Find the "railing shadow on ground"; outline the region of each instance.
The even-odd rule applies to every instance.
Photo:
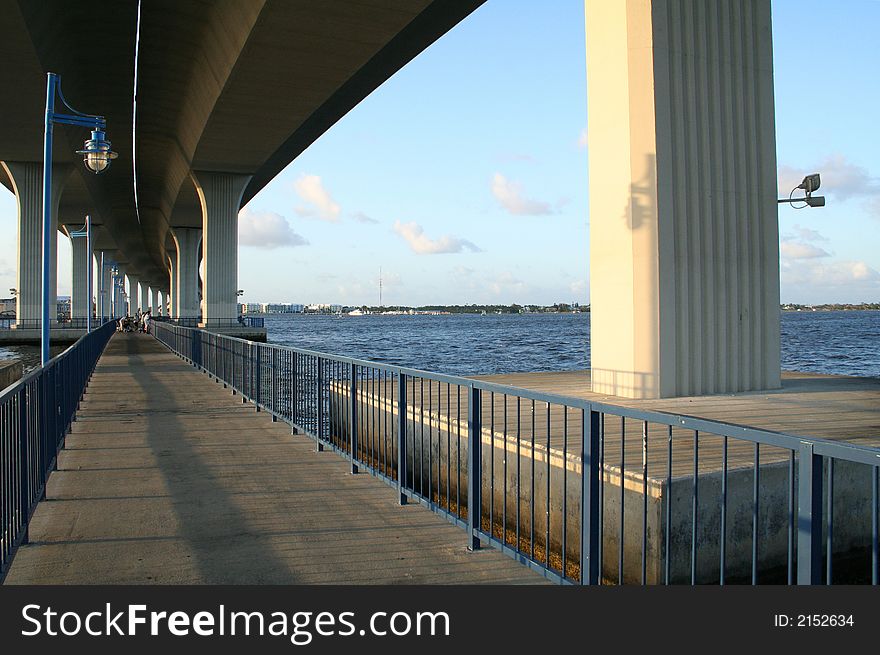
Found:
[[[332,449],[349,459],[352,472],[366,471],[396,487],[399,502],[418,501],[464,529],[470,549],[486,542],[558,583],[688,583],[777,582],[816,584],[841,579],[877,584],[880,559],[878,544],[878,449],[822,439],[813,439],[693,417],[624,407],[276,345],[263,344],[164,323],[156,325],[155,336],[172,351],[280,420],[315,440],[316,449]]]
[[[196,564],[207,584],[216,584],[240,582],[233,574],[242,560],[254,563],[253,568],[271,572],[271,576],[266,578],[254,577],[251,582],[257,584],[267,583],[271,577],[271,584],[296,584],[298,580],[266,544],[253,538],[242,529],[242,533],[231,538],[224,532],[225,538],[221,540],[216,532],[216,521],[218,516],[222,517],[222,526],[246,526],[247,518],[227,492],[203,457],[186,439],[179,438],[185,431],[179,417],[179,412],[167,411],[168,400],[174,398],[174,390],[145,365],[140,354],[138,339],[124,340],[129,367],[137,367],[135,382],[147,407],[163,407],[166,411],[146,413],[146,442],[156,456],[156,463],[170,496],[174,511],[177,515],[180,535],[196,555]],[[185,479],[179,475],[180,462],[185,462],[188,473]],[[192,480],[198,480],[198,488],[193,488]]]

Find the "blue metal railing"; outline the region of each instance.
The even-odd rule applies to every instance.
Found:
[[[99,357],[115,330],[115,323],[109,322],[86,335],[42,367],[35,370],[0,392],[0,518],[0,582],[5,577],[18,546],[28,541],[28,524],[37,504],[45,495],[46,484],[50,473],[55,468],[57,456],[76,414],[80,400]]]
[[[42,323],[42,319],[24,319],[18,320],[14,317],[0,317],[0,329],[21,329],[40,330]],[[50,329],[54,330],[61,329],[80,329],[85,330],[87,326],[87,320],[84,318],[70,318],[60,319],[50,322]],[[93,319],[93,325],[98,323],[100,319]]]
[[[395,487],[401,504],[410,501],[421,503],[466,530],[469,548],[486,542],[552,580],[563,584],[784,582],[810,585],[841,580],[878,584],[878,478],[880,449],[781,433],[681,415],[641,410],[283,346],[259,343],[160,322],[153,333],[168,348],[257,407],[314,439],[317,450],[331,449],[348,458],[352,472],[366,471]],[[844,507],[847,520],[834,523]]]

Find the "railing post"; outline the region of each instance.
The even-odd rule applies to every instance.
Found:
[[[814,455],[813,443],[801,442],[799,453],[798,508],[798,552],[797,581],[799,585],[821,584],[822,569],[822,457]]]
[[[316,375],[315,412],[316,418],[316,452],[322,452],[324,448],[322,443],[323,431],[323,405],[322,401],[323,373],[323,359],[317,356],[316,361],[317,368]]]
[[[241,348],[242,372],[242,402],[246,403],[248,399],[253,397],[253,359],[252,346],[242,343]]]
[[[468,496],[467,500],[468,512],[467,520],[468,528],[468,550],[473,551],[480,548],[480,538],[478,533],[481,529],[481,512],[482,458],[481,393],[480,389],[470,385],[469,390],[468,415]]]
[[[28,424],[29,409],[27,384],[24,384],[18,394],[19,424],[19,454],[20,490],[21,494],[19,511],[21,524],[24,526],[22,543],[28,543],[29,538],[28,525],[28,514],[30,503],[30,468]]]
[[[289,394],[290,402],[291,434],[296,434],[297,430],[295,426],[297,422],[298,394],[298,381],[297,377],[298,371],[298,354],[294,351],[291,355],[291,381]]]
[[[271,349],[271,400],[272,421],[277,423],[278,417],[278,398],[279,394],[278,389],[279,357],[279,352],[277,348],[273,346]]]
[[[261,412],[260,404],[262,401],[262,357],[261,346],[255,343],[253,347],[255,355],[254,360],[255,377],[254,380],[254,394],[255,412]]]
[[[406,453],[407,449],[406,436],[407,414],[406,387],[406,375],[401,372],[398,376],[398,415],[397,448],[398,498],[400,506],[407,504],[407,497],[404,491],[406,484],[406,465],[407,457]]]
[[[220,365],[220,378],[223,383],[223,388],[227,388],[228,372],[229,365],[231,361],[231,352],[225,338],[219,335],[218,334],[215,338],[219,353]]]
[[[357,365],[350,363],[350,387],[349,438],[350,456],[351,474],[358,474],[357,459],[356,454],[358,446],[358,433],[357,435],[358,419],[357,386]]]
[[[599,489],[600,481],[599,458],[600,412],[583,409],[582,414],[582,440],[581,463],[582,477],[581,500],[580,569],[581,584],[592,585],[599,583],[601,563],[599,559],[599,537],[600,533],[599,518]]]

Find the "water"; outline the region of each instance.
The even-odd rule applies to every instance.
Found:
[[[466,375],[537,371],[589,369],[589,337],[590,313],[583,314],[463,315],[367,316],[349,317],[290,315],[272,315],[265,317],[270,342],[444,373]],[[880,311],[782,312],[782,369],[788,370],[875,377],[880,377]],[[39,365],[39,349],[33,345],[0,348],[0,359],[15,357],[23,360],[26,369]]]
[[[576,314],[363,316],[353,317],[282,315],[265,317],[269,340],[276,343],[445,373],[467,375],[536,371],[589,369],[589,340],[590,314]],[[859,376],[880,377],[880,311],[782,312],[782,369]]]
[[[545,371],[583,369],[589,366],[589,313],[579,314],[480,315],[476,314],[368,316],[292,315],[267,316],[265,322],[270,342],[449,374],[470,375],[522,371]]]

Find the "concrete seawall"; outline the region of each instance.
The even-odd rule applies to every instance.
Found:
[[[8,361],[0,361],[0,391],[1,391],[18,381],[23,376],[23,368],[21,362],[14,360],[10,360]]]
[[[535,543],[542,549],[549,531],[550,552],[560,555],[564,545],[569,563],[578,561],[580,545],[581,485],[580,443],[569,443],[568,451],[536,441],[484,427],[482,431],[482,486],[484,530],[491,513],[494,533],[500,537],[502,521],[506,524],[508,539],[517,532],[517,515],[521,542],[528,550],[533,530]],[[644,512],[647,532],[646,580],[650,585],[665,581],[665,549],[670,548],[670,582],[690,582],[694,476],[677,474],[667,481],[665,467],[647,478],[647,504],[640,462],[628,462],[623,477],[623,518],[621,522],[621,467],[606,461],[603,478],[603,576],[612,581],[617,581],[621,527],[623,523],[623,573],[625,583],[641,582]],[[466,506],[468,445],[466,411],[462,419],[407,406],[407,450],[410,484],[443,507],[448,493],[454,511],[457,497]],[[787,563],[789,536],[789,462],[763,454],[760,469],[757,533],[759,573],[778,569]],[[844,554],[869,546],[871,530],[870,501],[870,469],[866,466],[836,462],[834,486],[834,554]],[[726,575],[730,580],[750,578],[752,558],[754,466],[729,464],[727,479]],[[720,574],[721,491],[722,479],[720,465],[714,470],[699,469],[698,484],[696,572],[698,582],[716,582]],[[388,398],[361,391],[358,401],[359,413],[374,418],[360,427],[361,444],[381,453],[389,470],[396,467],[395,453],[397,408]],[[331,434],[347,442],[348,432],[343,403],[349,403],[349,387],[332,384],[330,396]],[[667,503],[671,503],[668,532],[666,528]]]

